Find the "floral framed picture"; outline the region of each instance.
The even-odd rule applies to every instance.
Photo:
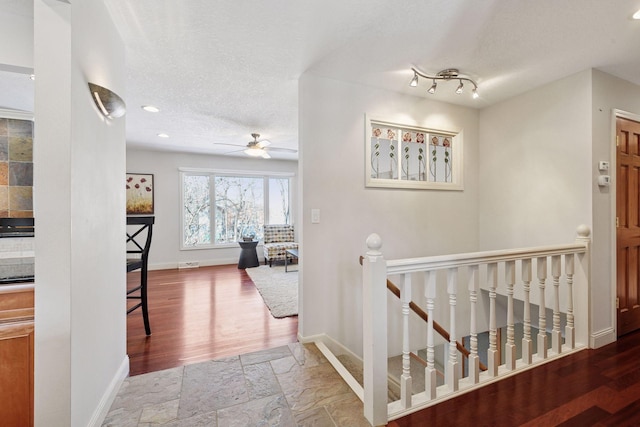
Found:
[[[463,190],[463,130],[452,131],[422,127],[406,124],[400,124],[382,120],[378,120],[365,116],[365,186],[370,187],[439,190]]]
[[[154,193],[153,174],[148,174],[126,173],[126,215],[150,215],[154,214]]]

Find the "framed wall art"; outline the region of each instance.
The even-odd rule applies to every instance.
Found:
[[[153,174],[148,174],[126,173],[126,215],[150,215],[154,214],[154,193]]]
[[[445,190],[463,190],[463,175],[462,160],[463,144],[462,131],[458,132],[426,128],[366,118],[365,161],[365,186],[370,187],[422,189]]]

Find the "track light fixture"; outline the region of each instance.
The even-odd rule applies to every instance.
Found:
[[[422,77],[426,79],[432,79],[433,83],[427,92],[431,94],[435,93],[437,86],[436,80],[443,80],[447,81],[452,80],[458,80],[459,84],[454,93],[458,94],[462,93],[464,86],[464,82],[468,82],[473,85],[472,96],[476,100],[479,96],[477,91],[478,87],[475,81],[467,77],[460,75],[458,69],[450,68],[452,69],[446,69],[439,72],[434,76],[430,76],[419,71],[414,68],[410,69],[415,73],[410,83],[411,88],[417,86],[419,77]]]

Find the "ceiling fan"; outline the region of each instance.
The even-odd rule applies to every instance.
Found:
[[[227,145],[239,147],[244,147],[244,150],[237,150],[224,154],[230,154],[235,152],[242,151],[249,156],[254,157],[261,157],[267,159],[272,158],[267,151],[275,151],[295,153],[298,151],[294,149],[273,147],[271,147],[270,141],[266,140],[258,140],[261,134],[255,133],[250,134],[254,139],[253,141],[249,141],[245,146],[236,144],[216,143],[219,145]]]

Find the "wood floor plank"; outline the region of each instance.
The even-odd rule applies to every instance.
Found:
[[[127,350],[130,360],[130,375],[136,375],[202,361],[241,354],[287,344],[297,340],[298,324],[297,316],[280,319],[273,318],[250,278],[244,270],[238,269],[236,265],[228,265],[187,269],[157,270],[149,272],[148,283],[149,315],[152,333],[149,337],[145,335],[141,312],[139,308],[127,316]],[[127,274],[128,288],[134,287],[140,280],[139,271]]]
[[[427,426],[454,426],[472,423],[484,426],[524,426],[531,427],[550,426],[629,425],[635,426],[640,425],[640,369],[637,365],[637,350],[640,346],[640,331],[620,337],[616,342],[597,350],[586,350],[546,364],[426,409],[390,422],[389,427]]]

